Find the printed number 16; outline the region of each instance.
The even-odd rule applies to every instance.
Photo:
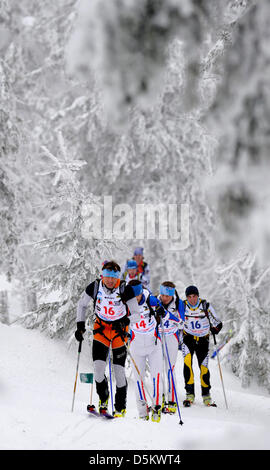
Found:
[[[109,309],[105,306],[104,305],[105,314],[114,315],[115,311],[114,313],[113,307],[109,307]]]

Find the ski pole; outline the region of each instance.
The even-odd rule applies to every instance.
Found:
[[[111,397],[112,413],[113,415],[114,411],[113,396],[112,381],[112,377],[111,360],[111,348],[109,348],[109,369],[110,383]]]
[[[212,333],[214,341],[215,349],[216,354],[218,363],[219,371],[222,385],[226,409],[228,409],[228,406],[225,391],[224,385],[221,368],[219,358],[217,346],[215,334],[211,331],[211,323],[209,318],[208,309],[209,304],[204,305],[206,306],[203,305],[203,310],[209,322],[210,328],[210,330]]]
[[[77,383],[78,373],[79,368],[80,352],[81,354],[82,341],[79,342],[78,355],[77,360],[76,373],[74,386],[73,395],[72,405],[71,412],[73,412],[74,406],[75,395]]]
[[[220,362],[219,358],[219,354],[217,348],[216,338],[214,333],[212,333],[214,341],[216,354],[218,363],[219,371],[222,385],[224,397],[226,408],[228,411],[228,406],[225,391],[224,384],[222,374]]]
[[[176,400],[179,417],[180,421],[179,420],[179,424],[183,425],[184,424],[182,420],[177,395],[173,373],[173,372],[169,355],[166,338],[164,332],[163,320],[161,320],[161,324],[163,336],[165,341],[165,347],[169,365],[170,370],[171,374],[174,391]]]
[[[92,381],[90,384],[90,407],[92,404],[93,390],[93,378]]]
[[[163,371],[162,375],[163,383],[163,402],[165,407],[166,397],[166,392],[165,394],[166,386],[166,382],[165,378],[166,374],[166,368],[165,357],[164,344],[162,340],[162,347],[163,365]],[[163,337],[163,332],[162,335]],[[169,388],[168,391],[169,393]]]

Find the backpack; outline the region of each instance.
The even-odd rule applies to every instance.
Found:
[[[199,302],[199,306],[202,306],[203,311],[208,318],[208,312],[209,304],[205,299],[201,299],[200,304]],[[184,300],[184,305],[186,308],[187,302],[187,300]]]

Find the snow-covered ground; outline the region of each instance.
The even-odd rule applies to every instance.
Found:
[[[0,382],[1,450],[87,450],[112,449],[149,450],[248,449],[269,450],[270,398],[266,392],[255,387],[246,390],[242,389],[237,378],[222,364],[222,369],[229,409],[226,411],[217,362],[211,358],[210,365],[212,388],[212,395],[218,406],[207,408],[202,403],[197,384],[197,402],[189,409],[180,408],[184,425],[179,425],[179,416],[162,415],[161,423],[141,422],[137,417],[131,370],[127,372],[129,384],[127,414],[125,418],[107,421],[87,415],[86,406],[89,401],[89,385],[78,382],[74,410],[71,414],[73,390],[76,368],[78,345],[75,339],[69,347],[66,342],[50,339],[37,330],[27,330],[15,324],[11,326],[0,324]],[[92,372],[89,368],[90,350],[89,346],[85,341],[80,358],[79,372]],[[184,397],[182,373],[182,357],[179,353],[177,368],[178,393],[181,404]],[[198,368],[195,360],[195,379],[199,385]],[[97,398],[94,391],[94,400],[97,405]]]

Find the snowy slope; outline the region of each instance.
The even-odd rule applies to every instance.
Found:
[[[128,394],[128,410],[125,418],[111,421],[104,421],[87,415],[86,410],[89,393],[89,385],[78,382],[74,410],[71,414],[71,407],[77,357],[77,341],[68,347],[66,342],[52,340],[38,331],[27,330],[18,326],[7,326],[0,323],[0,351],[1,365],[0,380],[1,450],[19,449],[44,450],[89,449],[172,450],[211,449],[270,449],[268,434],[270,419],[270,398],[265,392],[255,388],[246,390],[241,389],[238,381],[223,365],[223,374],[227,395],[229,410],[225,409],[224,401],[217,364],[214,360],[209,361],[212,380],[212,395],[218,405],[217,409],[202,406],[198,385],[196,405],[189,409],[181,409],[184,425],[180,427],[178,416],[163,416],[160,423],[142,422],[137,419],[132,378],[128,370],[129,389]],[[89,345],[84,343],[80,359],[80,372],[89,372],[88,362],[90,355]],[[179,353],[177,369],[179,399],[183,401],[182,358]],[[198,372],[195,376],[198,384]],[[195,371],[198,366],[195,360]],[[97,400],[94,392],[95,404]]]

